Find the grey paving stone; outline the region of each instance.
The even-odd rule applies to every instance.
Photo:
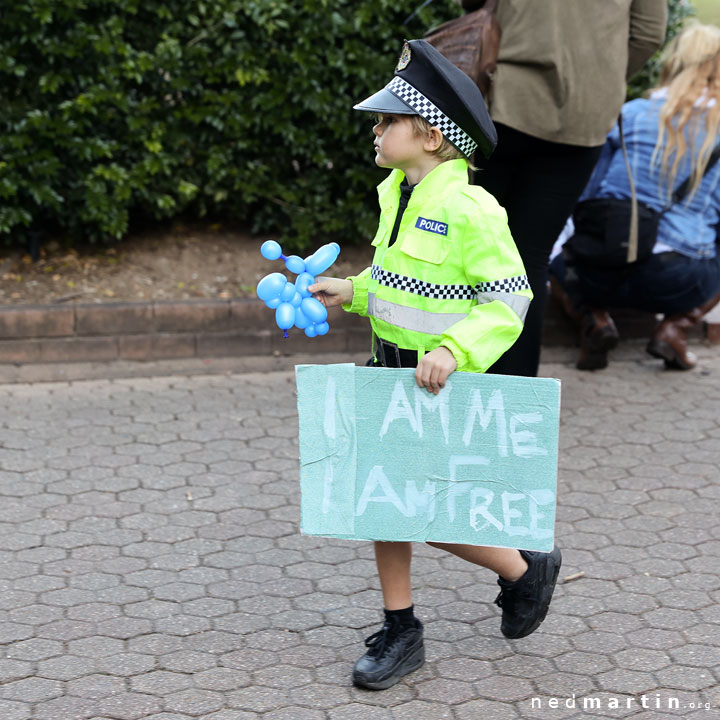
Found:
[[[324,720],[325,715],[322,711],[299,707],[290,706],[266,713],[264,717],[270,720]]]
[[[16,660],[0,659],[0,683],[5,683],[25,678],[33,674],[33,663]]]
[[[59,681],[36,677],[30,677],[4,684],[2,688],[2,696],[6,699],[31,703],[36,703],[49,700],[62,695],[64,691],[64,687],[63,683]]]
[[[153,628],[156,632],[165,634],[183,636],[190,636],[212,629],[212,624],[211,620],[207,618],[188,615],[177,614],[169,617],[156,619],[153,624]]]
[[[314,613],[306,611],[292,610],[275,614],[272,619],[273,626],[296,632],[318,628],[327,624],[353,628],[365,627],[372,621],[369,617],[369,612],[363,616],[362,611],[353,615],[347,622],[340,622],[335,619],[324,617],[319,613]]]
[[[159,700],[153,696],[136,693],[120,693],[97,701],[97,712],[118,720],[141,720],[154,713],[158,713],[162,708]]]
[[[110,637],[119,638],[125,640],[138,636],[144,635],[152,631],[152,625],[149,620],[137,618],[132,618],[118,617],[112,619],[103,621],[97,624],[97,632],[106,637]]]
[[[33,638],[13,643],[6,652],[8,658],[18,660],[38,661],[61,655],[63,651],[63,645],[59,641]]]
[[[672,662],[671,658],[667,653],[657,650],[653,650],[637,648],[622,651],[615,656],[615,660],[620,667],[632,670],[654,671],[668,666]]]
[[[221,654],[236,650],[241,647],[245,647],[245,640],[235,633],[212,630],[195,633],[187,639],[185,645],[188,649],[217,654]]]
[[[223,708],[224,704],[224,697],[219,693],[207,690],[193,689],[189,689],[168,695],[165,699],[165,706],[167,710],[182,712],[193,717],[205,717],[210,713],[217,711]]]
[[[623,668],[599,674],[596,679],[599,686],[604,690],[625,694],[638,696],[656,687],[656,682],[654,677],[649,673]]]
[[[202,672],[193,674],[192,681],[199,688],[218,691],[227,691],[251,685],[251,678],[249,674],[241,671],[221,667],[217,667]]]
[[[594,678],[586,674],[580,674],[583,668],[578,668],[577,672],[565,671],[552,673],[540,677],[534,678],[533,683],[540,694],[547,695],[559,698],[570,698],[574,693],[578,696],[591,693],[597,689]]]
[[[497,660],[492,664],[495,671],[506,676],[515,676],[530,679],[544,675],[553,671],[553,663],[549,660],[543,658],[523,655],[514,655],[509,657]]]
[[[60,720],[188,720],[314,720],[436,718],[539,717],[529,700],[585,693],[606,699],[646,690],[650,696],[674,693],[690,702],[715,690],[720,642],[720,522],[711,524],[697,503],[720,500],[716,480],[720,375],[662,373],[651,363],[618,363],[599,374],[580,373],[566,365],[543,366],[550,375],[563,378],[563,424],[557,536],[565,556],[564,575],[583,570],[582,580],[559,585],[548,617],[538,632],[520,641],[507,642],[500,634],[494,577],[433,548],[416,546],[414,601],[427,627],[427,665],[387,692],[369,693],[350,687],[350,667],[363,648],[362,639],[380,625],[382,603],[370,544],[305,537],[297,534],[298,486],[295,405],[292,374],[158,378],[82,383],[0,387],[0,418],[12,417],[12,428],[0,423],[11,463],[37,465],[33,471],[0,471],[0,491],[8,500],[0,510],[0,551],[8,555],[0,564],[0,638],[7,646],[0,677],[9,686],[27,680],[60,683],[67,693],[29,705],[13,699],[0,716]],[[584,717],[582,709],[554,708],[552,718]],[[720,359],[701,348],[702,362],[720,370]]]
[[[684,639],[680,632],[650,628],[630,632],[626,637],[629,642],[632,646],[651,649],[666,650],[683,645]]]
[[[515,702],[530,697],[534,691],[533,685],[529,681],[515,677],[509,676],[496,676],[479,680],[473,684],[477,696],[491,700],[507,702]]]
[[[97,668],[103,672],[122,677],[128,677],[144,673],[153,669],[156,665],[156,658],[152,655],[146,655],[134,653],[118,653],[101,658],[95,661]]]
[[[9,612],[8,617],[12,620],[22,624],[28,624],[32,625],[39,624],[44,624],[62,617],[63,613],[62,609],[48,605],[38,604],[30,604],[18,608]]]
[[[436,703],[442,705],[452,705],[465,702],[475,697],[475,692],[472,683],[442,678],[438,678],[418,683],[416,686],[419,699],[432,703]]]
[[[97,716],[97,706],[95,700],[73,696],[64,696],[36,705],[32,715],[33,720],[58,720],[61,718],[72,718],[72,720],[89,720]]]
[[[478,718],[491,717],[495,720],[513,720],[520,716],[513,706],[507,703],[483,699],[478,699],[456,706],[454,709],[456,720],[475,720]]]
[[[290,698],[285,691],[261,686],[252,686],[234,691],[226,695],[227,701],[231,708],[236,709],[260,713],[275,710],[292,704]]]
[[[386,708],[374,707],[365,704],[357,703],[351,703],[343,707],[332,709],[328,711],[328,720],[392,720],[391,710]]]
[[[81,678],[74,679],[67,683],[67,693],[70,695],[96,700],[110,696],[124,691],[125,687],[124,681],[121,678],[98,674],[88,674]]]
[[[99,636],[94,636],[73,641],[69,643],[68,648],[71,653],[80,657],[101,658],[120,653],[123,649],[123,643],[121,640]]]
[[[696,614],[690,611],[666,607],[662,607],[644,614],[642,617],[646,625],[655,628],[666,629],[671,630],[675,629],[680,630],[695,625],[697,622]]]
[[[151,695],[165,695],[187,689],[192,686],[193,682],[192,676],[184,673],[180,673],[163,671],[155,671],[132,677],[130,684],[130,688],[134,691]]]
[[[41,625],[36,628],[36,633],[38,637],[56,639],[65,641],[94,635],[96,631],[95,624],[84,622],[77,620],[59,620],[45,625]]]
[[[687,666],[702,667],[712,667],[720,664],[720,648],[710,646],[689,644],[684,646],[670,650],[669,653],[673,660],[680,664]]]
[[[712,687],[717,687],[717,681],[710,671],[701,668],[678,665],[671,666],[658,671],[656,675],[664,688],[676,688],[682,690],[699,690]]]
[[[0,713],[5,720],[30,720],[32,716],[31,706],[26,703],[0,699]]]
[[[270,651],[254,649],[225,653],[220,659],[220,665],[250,672],[254,670],[276,664],[279,660],[277,654]]]

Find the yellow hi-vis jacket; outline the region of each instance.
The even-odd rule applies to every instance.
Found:
[[[514,343],[520,333],[532,295],[523,264],[510,233],[505,212],[493,197],[482,188],[469,184],[466,161],[459,159],[442,163],[432,170],[414,189],[400,224],[396,241],[390,248],[388,243],[397,212],[403,173],[395,169],[378,188],[381,211],[378,230],[372,244],[376,248],[372,266],[353,278],[353,301],[343,309],[370,317],[373,332],[381,339],[406,349],[418,349],[418,357],[442,345],[453,353],[460,371],[484,372]]]

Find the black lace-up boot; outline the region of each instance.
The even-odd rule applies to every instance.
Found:
[[[551,553],[519,550],[528,565],[528,569],[523,576],[516,581],[512,582],[499,578],[497,582],[501,589],[495,602],[503,611],[502,616],[501,631],[507,637],[513,639],[525,637],[537,629],[546,616],[554,590],[562,560],[560,551],[556,546]]]
[[[372,690],[380,690],[388,688],[399,682],[402,677],[421,667],[424,663],[423,626],[416,618],[411,626],[404,626],[396,616],[389,614],[382,628],[364,641],[368,651],[355,663],[352,678],[355,685]]]

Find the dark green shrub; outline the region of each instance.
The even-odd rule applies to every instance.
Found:
[[[352,242],[369,231],[376,213],[371,190],[380,175],[373,165],[369,116],[352,111],[352,105],[388,81],[404,37],[421,36],[426,28],[460,12],[449,0],[437,0],[407,26],[401,25],[420,0],[369,0],[363,2],[316,0],[15,0],[4,5],[0,15],[0,235],[13,238],[28,228],[56,228],[69,235],[92,240],[118,239],[126,232],[130,212],[156,218],[213,214],[251,222],[254,231],[276,231],[299,247],[330,235]]]
[[[257,232],[279,234],[287,245],[298,249],[334,238],[343,243],[365,241],[376,219],[374,186],[385,173],[374,168],[369,116],[352,110],[352,105],[388,81],[404,37],[421,37],[428,28],[461,12],[451,0],[435,0],[406,25],[402,22],[422,0],[291,0],[11,0],[0,9],[0,236],[15,240],[27,230],[54,230],[74,238],[109,241],[125,235],[131,215],[153,218],[220,216],[248,224]],[[671,0],[670,37],[693,7],[685,0]],[[650,84],[657,67],[656,58],[634,80],[630,93],[638,94]]]

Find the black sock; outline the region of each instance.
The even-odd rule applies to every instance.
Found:
[[[384,610],[385,618],[387,621],[391,621],[393,617],[397,619],[401,630],[416,627],[416,619],[414,615],[414,605],[412,605],[407,608],[396,610]]]

